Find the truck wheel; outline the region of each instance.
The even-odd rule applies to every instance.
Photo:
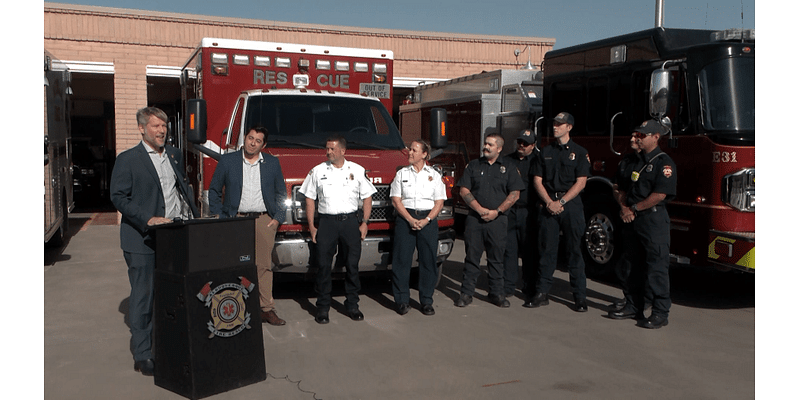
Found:
[[[611,198],[607,196],[592,196],[584,201],[584,209],[586,221],[583,250],[587,276],[596,277],[603,277],[610,276],[614,271],[614,267],[622,252],[622,239],[618,234],[618,229],[621,224],[616,206]]]

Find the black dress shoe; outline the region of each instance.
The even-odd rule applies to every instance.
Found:
[[[421,310],[424,315],[430,316],[435,314],[435,311],[432,305],[430,304],[426,304],[422,306]]]
[[[354,321],[360,321],[364,320],[364,315],[357,309],[352,309],[347,311],[347,315]]]
[[[153,359],[146,359],[148,360],[136,361],[134,366],[135,372],[140,372],[146,376],[154,376],[154,363]]]
[[[621,309],[609,311],[607,315],[608,318],[620,320],[625,319],[629,319],[636,318],[638,313],[632,306],[626,306]]]
[[[626,300],[624,299],[618,299],[614,301],[607,308],[611,311],[618,311],[624,308],[627,304]]]
[[[542,306],[549,305],[548,295],[545,293],[537,293],[533,298],[527,299],[523,305],[523,307],[530,308],[536,308]]]
[[[587,304],[585,299],[575,299],[575,311],[580,312],[587,312],[588,310]]]
[[[473,297],[465,294],[461,294],[459,298],[455,303],[455,306],[460,307],[464,307],[468,305],[472,302]]]
[[[653,314],[648,318],[640,323],[639,326],[649,329],[658,329],[664,326],[668,325],[668,318],[660,315]]]
[[[330,322],[329,320],[329,316],[328,312],[319,312],[315,317],[315,321],[320,324],[326,324]]]
[[[510,302],[504,297],[506,296],[498,295],[494,295],[490,294],[488,298],[491,303],[497,306],[502,308],[506,308],[510,307]]]
[[[400,315],[404,315],[408,313],[410,309],[410,308],[409,304],[405,303],[401,303],[403,304],[399,304],[397,308],[397,313]]]

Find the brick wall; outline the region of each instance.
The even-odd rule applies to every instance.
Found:
[[[403,77],[448,79],[498,69],[514,69],[528,61],[527,52],[515,59],[514,50],[530,46],[531,62],[535,65],[541,65],[544,53],[553,47],[554,39],[540,38],[491,36],[388,30],[335,26],[326,26],[243,19],[209,17],[197,15],[153,12],[140,10],[44,3],[44,47],[60,60],[100,62],[109,62],[114,64],[114,92],[117,154],[134,145],[141,139],[135,120],[135,111],[147,104],[146,65],[182,66],[202,37],[213,37],[363,48],[387,49],[394,52],[394,77]]]

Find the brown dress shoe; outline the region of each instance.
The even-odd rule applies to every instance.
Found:
[[[262,323],[266,322],[272,325],[276,326],[280,326],[285,325],[286,322],[278,316],[274,310],[268,311],[261,311],[261,315]]]

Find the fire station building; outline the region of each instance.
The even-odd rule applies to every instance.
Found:
[[[492,36],[318,25],[248,19],[241,19],[126,9],[62,4],[45,2],[44,7],[44,48],[70,68],[72,75],[72,129],[74,157],[78,158],[83,150],[90,151],[98,162],[109,162],[120,152],[138,143],[141,138],[135,122],[135,111],[147,105],[160,107],[170,115],[176,115],[180,105],[179,71],[204,36],[208,37],[358,48],[385,49],[394,53],[394,115],[405,97],[418,85],[498,69],[518,69],[529,62],[540,67],[545,53],[553,48],[555,38]]]

